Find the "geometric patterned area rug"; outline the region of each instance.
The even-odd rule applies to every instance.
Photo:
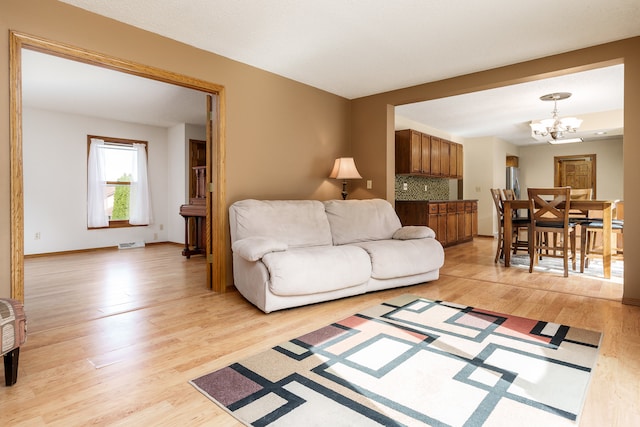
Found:
[[[582,408],[602,337],[602,333],[407,295],[403,295],[191,381],[192,385],[245,425],[265,426],[576,426]]]

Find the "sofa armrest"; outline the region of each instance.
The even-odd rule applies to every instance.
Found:
[[[232,243],[232,251],[248,261],[256,261],[260,259],[269,252],[287,251],[288,247],[287,243],[270,238],[260,237],[249,237],[247,238],[238,240]]]
[[[430,228],[426,226],[404,226],[397,230],[393,235],[393,239],[400,240],[422,239],[425,238],[435,238],[435,232]]]

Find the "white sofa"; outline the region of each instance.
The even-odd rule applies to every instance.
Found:
[[[360,200],[333,200],[324,202],[313,200],[292,200],[264,201],[249,199],[233,203],[229,209],[230,235],[232,244],[234,285],[244,297],[266,313],[276,310],[350,296],[378,290],[421,283],[438,279],[440,267],[444,264],[444,252],[432,229],[422,226],[402,226],[395,211],[390,203],[382,199]]]

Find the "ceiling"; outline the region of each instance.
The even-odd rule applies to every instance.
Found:
[[[204,124],[206,120],[206,95],[202,92],[186,88],[107,69],[38,52],[24,49],[22,53],[22,88],[23,106],[33,108],[90,116],[163,127],[170,127],[181,123],[194,124]]]
[[[542,95],[559,92],[568,92],[573,93],[570,98],[556,102],[560,118],[574,116],[584,121],[576,134],[566,134],[565,138],[580,137],[587,141],[622,135],[623,129],[624,65],[614,66],[489,90],[396,107],[395,114],[461,138],[471,138],[492,136],[519,146],[527,145],[546,144],[549,138],[534,138],[531,133],[530,122],[551,118],[554,102],[539,100]]]
[[[307,84],[350,99],[520,62],[616,40],[640,35],[640,3],[636,0],[523,0],[507,3],[503,0],[486,0],[482,2],[423,0],[351,0],[268,0],[257,2],[250,0],[191,0],[187,2],[172,0],[61,0],[67,3],[185,43]],[[517,144],[531,143],[527,121],[550,117],[553,106],[539,100],[539,96],[556,91],[574,92],[572,97],[558,104],[560,116],[589,114],[622,109],[622,66],[570,76],[433,101],[427,104],[398,108],[399,113],[450,134],[463,137],[496,136]],[[63,91],[62,82],[52,75],[56,83],[44,82],[41,73],[34,72],[33,80],[23,77],[24,105],[45,104],[60,108],[67,97],[76,104],[108,107],[113,101],[130,122],[141,111],[149,112],[146,120],[195,122],[198,118],[175,118],[177,111],[167,111],[173,105],[183,112],[198,104],[202,94],[156,82],[136,83],[104,83],[110,78],[139,79],[131,76],[101,76],[103,94],[94,94],[89,83],[82,91]],[[93,74],[84,69],[79,80],[73,70],[61,71],[74,88]],[[163,86],[164,96],[172,97],[170,102],[138,92],[149,86]],[[65,96],[52,94],[45,100],[52,86],[58,86]],[[100,95],[110,97],[84,101],[82,95]],[[121,86],[125,88],[123,98],[114,99]],[[612,132],[618,131],[620,123],[609,124]],[[151,105],[140,105],[145,98],[151,100]],[[41,64],[49,72],[53,65]],[[198,106],[194,114],[201,114]]]

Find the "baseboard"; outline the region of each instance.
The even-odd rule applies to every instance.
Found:
[[[627,298],[623,297],[622,299],[622,303],[626,305],[640,306],[640,299],[638,298]]]
[[[41,257],[48,256],[68,254],[81,253],[99,251],[118,250],[117,246],[107,246],[105,247],[101,247],[81,249],[72,250],[64,251],[59,251],[43,253],[31,254],[25,254],[24,259]],[[180,243],[165,241],[163,242],[152,242],[146,243],[146,246],[149,246],[161,244],[168,244],[173,245],[177,247],[184,247],[184,243]]]

